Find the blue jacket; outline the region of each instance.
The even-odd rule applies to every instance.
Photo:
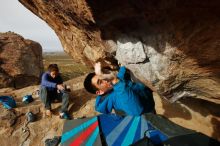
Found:
[[[96,102],[95,107],[98,112],[104,113],[106,114],[111,113],[112,109],[114,109],[117,111],[122,111],[126,113],[128,115],[133,115],[135,116],[140,115],[143,113],[152,112],[154,109],[154,102],[152,94],[152,91],[149,89],[144,85],[140,83],[134,83],[130,80],[126,80],[125,77],[126,68],[125,67],[121,67],[117,76],[119,80],[119,82],[113,86],[113,90],[108,93],[104,96],[97,96],[96,98]]]
[[[41,81],[41,86],[42,86],[46,87],[49,91],[57,91],[57,86],[56,88],[57,84],[62,84],[63,82],[63,81],[59,73],[55,78],[53,78],[51,77],[49,72],[45,72],[42,76]]]

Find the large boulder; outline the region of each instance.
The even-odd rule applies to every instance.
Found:
[[[39,83],[39,78],[41,74],[43,71],[42,48],[40,44],[36,42],[29,40],[24,39],[23,37],[17,34],[10,32],[6,32],[8,33],[0,33],[0,88],[7,87],[11,87],[20,88],[31,85]]]
[[[220,2],[216,0],[212,1],[206,1],[194,0],[190,1],[178,0],[160,1],[148,0],[149,1],[136,0],[132,1],[128,0],[114,0],[108,1],[98,0],[88,1],[84,0],[80,1],[56,1],[38,0],[34,1],[24,0],[19,0],[23,5],[47,22],[50,27],[55,31],[62,43],[64,50],[69,54],[77,61],[81,61],[89,65],[98,59],[102,58],[111,57],[112,62],[116,59],[133,71],[136,77],[148,84],[155,87],[159,94],[171,101],[175,101],[183,97],[189,97],[200,98],[214,102],[220,103],[220,85],[219,81],[220,75],[220,49],[219,45],[220,37],[220,21],[219,17],[220,11]]]
[[[189,109],[193,110],[192,114],[200,113],[202,116],[198,121],[206,121],[206,115],[203,110],[203,104],[211,116],[207,122],[213,123],[213,129],[219,128],[220,80],[220,10],[220,2],[217,0],[193,0],[189,1],[183,0],[106,0],[59,1],[39,0],[32,1],[28,0],[19,0],[22,4],[46,22],[55,31],[61,42],[65,51],[73,57],[76,61],[80,61],[88,65],[92,65],[96,60],[100,59],[107,60],[113,63],[117,60],[131,70],[137,78],[155,90],[162,97],[171,102],[178,101]],[[214,113],[211,107],[216,107]],[[211,122],[217,118],[217,122]],[[198,106],[199,108],[194,108],[194,105]]]

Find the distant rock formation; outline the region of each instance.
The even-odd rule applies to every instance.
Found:
[[[24,39],[23,37],[17,34],[10,32],[6,32],[8,33],[0,33],[0,88],[9,87],[11,87],[20,88],[39,83],[39,78],[41,74],[43,71],[42,48],[39,43],[29,40]]]

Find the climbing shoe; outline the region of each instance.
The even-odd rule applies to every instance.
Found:
[[[45,142],[45,146],[58,146],[61,141],[61,137],[59,136],[54,136],[54,138],[52,139],[46,139]]]
[[[70,120],[71,119],[69,115],[65,112],[61,112],[63,113],[60,113],[60,118],[63,119]]]

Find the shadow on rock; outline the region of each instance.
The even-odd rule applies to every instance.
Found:
[[[71,113],[76,112],[84,105],[93,98],[95,98],[95,95],[89,93],[84,89],[79,89],[81,90],[77,90],[73,92],[71,92],[70,97],[71,97],[70,100],[70,105],[69,110],[70,108],[69,112]]]
[[[220,105],[216,103],[215,103],[205,100],[197,98],[188,97],[183,99],[182,99],[179,101],[191,109],[196,112],[199,112],[201,115],[206,116],[210,115],[210,114],[214,116],[220,117]]]
[[[213,130],[212,137],[216,138],[219,142],[220,140],[220,131],[219,133],[220,127],[220,117],[219,119],[215,118],[212,118],[211,122],[213,125]]]
[[[166,100],[162,99],[163,109],[165,110],[164,112],[164,116],[170,118],[178,117],[181,118],[188,120],[192,119],[192,116],[188,109],[183,106],[179,103],[171,103]]]

